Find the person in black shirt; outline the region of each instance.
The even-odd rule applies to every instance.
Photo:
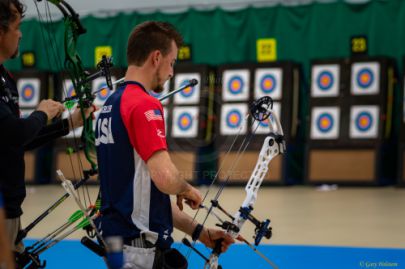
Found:
[[[23,213],[21,207],[23,201],[26,195],[24,176],[25,172],[24,155],[24,151],[30,149],[37,147],[52,139],[68,134],[69,130],[84,125],[78,108],[69,119],[57,120],[47,126],[48,121],[53,119],[59,117],[65,108],[61,103],[51,100],[42,100],[35,111],[28,117],[24,119],[20,118],[20,113],[18,101],[18,92],[15,81],[3,65],[6,60],[17,57],[18,53],[19,42],[22,36],[19,26],[24,12],[24,7],[19,0],[0,0],[0,191],[3,195],[4,201],[4,207],[6,215],[6,228],[13,250],[20,252],[25,248],[21,242],[14,244],[20,225],[20,217]],[[88,108],[85,113],[88,117],[93,112],[94,108]]]

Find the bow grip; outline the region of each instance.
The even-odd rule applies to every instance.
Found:
[[[217,255],[218,256],[222,253],[221,246],[222,248],[222,243],[224,239],[222,238],[215,240],[215,245],[213,249],[212,253]]]

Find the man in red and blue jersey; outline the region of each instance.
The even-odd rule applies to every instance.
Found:
[[[216,239],[222,239],[222,250],[224,251],[235,241],[221,230],[203,227],[182,211],[184,200],[193,209],[197,209],[202,201],[201,193],[185,181],[179,178],[179,173],[169,156],[165,135],[165,125],[162,105],[156,98],[150,95],[151,90],[157,93],[162,92],[164,83],[173,76],[173,67],[182,38],[171,24],[160,22],[146,22],[137,26],[130,35],[127,50],[128,68],[125,77],[125,83],[111,95],[102,108],[96,124],[96,141],[99,166],[102,206],[99,226],[104,237],[121,236],[124,240],[124,250],[125,268],[166,268],[159,253],[163,253],[170,248],[173,241],[171,235],[174,227],[198,239],[208,247],[214,247]],[[177,195],[177,203],[172,205],[170,195]],[[186,265],[178,264],[168,268],[186,268]],[[164,262],[170,262],[170,258],[164,257]]]

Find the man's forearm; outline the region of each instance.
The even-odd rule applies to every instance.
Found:
[[[175,202],[172,202],[172,206],[173,224],[175,228],[191,236],[194,230],[198,223],[195,221],[193,221],[193,218],[184,212],[179,209]]]

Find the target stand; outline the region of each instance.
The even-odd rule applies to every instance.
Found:
[[[212,142],[213,125],[212,120],[213,114],[215,73],[208,65],[195,65],[188,63],[181,63],[175,66],[174,76],[166,87],[165,92],[155,97],[159,98],[170,90],[176,90],[187,84],[192,79],[196,79],[199,83],[192,87],[188,87],[163,101],[166,126],[166,136],[171,158],[173,162],[179,171],[181,178],[191,182],[197,183],[202,179],[198,178],[204,173],[206,167],[211,160],[205,156],[201,155],[202,150]]]
[[[264,184],[290,184],[295,183],[300,179],[301,161],[296,158],[298,136],[299,108],[299,95],[301,74],[299,65],[292,62],[279,62],[275,63],[245,64],[224,65],[219,67],[218,72],[219,82],[216,101],[216,146],[218,153],[219,182],[229,179],[229,184],[245,184],[254,168],[258,158],[258,154],[265,138],[269,132],[269,125],[268,120],[261,122],[245,121],[250,103],[264,96],[269,96],[274,100],[273,109],[280,119],[285,135],[287,147],[287,154],[280,156],[272,161],[264,180]],[[238,159],[238,151],[245,138],[252,136],[244,154]],[[235,140],[233,148],[228,154],[228,150]]]
[[[319,184],[328,183],[352,185],[376,185],[392,183],[394,170],[391,163],[394,163],[391,140],[392,100],[394,85],[394,64],[392,60],[378,57],[361,59],[325,61],[314,61],[312,65],[310,107],[309,139],[306,152],[306,162],[305,181],[310,184]]]

